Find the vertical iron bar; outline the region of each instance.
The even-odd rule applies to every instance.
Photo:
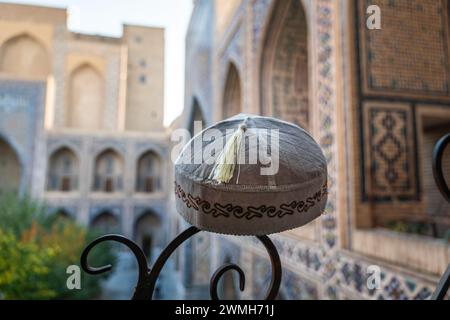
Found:
[[[448,292],[450,285],[450,264],[442,277],[441,278],[436,289],[431,298],[433,300],[443,300],[445,297],[447,292]]]

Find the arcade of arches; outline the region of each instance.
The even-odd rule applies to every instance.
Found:
[[[78,157],[72,149],[68,147],[60,147],[49,156],[49,163],[47,175],[47,191],[52,191],[67,192],[79,190],[79,183],[80,165]],[[119,192],[123,190],[124,164],[124,159],[118,152],[112,149],[107,149],[100,153],[95,159],[95,163],[93,175],[93,191],[110,193],[113,192]],[[159,154],[152,150],[143,153],[136,161],[135,192],[147,194],[162,191],[163,185],[162,179],[163,163]]]

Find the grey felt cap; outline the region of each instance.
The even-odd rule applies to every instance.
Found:
[[[327,167],[326,160],[319,146],[305,130],[296,125],[270,117],[241,114],[218,123],[202,131],[187,143],[175,163],[175,184],[176,208],[186,221],[202,230],[225,234],[240,235],[263,235],[280,232],[305,225],[323,213],[327,199]],[[218,181],[212,177],[218,169],[218,159],[226,144],[238,130],[243,128],[242,139],[237,144],[241,146],[231,177],[228,182]]]

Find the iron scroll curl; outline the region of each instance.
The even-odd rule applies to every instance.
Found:
[[[148,266],[146,256],[140,247],[133,241],[123,236],[114,234],[102,236],[96,239],[87,246],[83,251],[81,255],[81,266],[84,271],[89,274],[94,275],[102,274],[111,270],[113,265],[107,265],[99,267],[90,266],[88,262],[88,255],[95,246],[103,242],[112,241],[123,244],[131,250],[137,260],[138,266],[138,280],[132,300],[152,300],[157,281],[160,273],[165,264],[174,251],[182,244],[201,230],[193,226],[187,229],[177,236],[162,252],[151,269]],[[281,282],[282,271],[280,258],[276,248],[268,236],[256,236],[263,244],[269,254],[272,266],[272,276],[270,285],[265,300],[272,300],[277,296]],[[239,283],[241,292],[245,289],[245,275],[242,269],[235,264],[225,264],[218,268],[211,278],[210,294],[212,300],[219,300],[218,287],[219,281],[226,272],[234,270],[239,273]]]

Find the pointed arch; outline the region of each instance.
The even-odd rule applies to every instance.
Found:
[[[204,127],[205,123],[205,119],[202,110],[201,106],[198,99],[194,97],[193,99],[190,117],[189,126],[189,131],[192,137],[197,133],[194,125],[196,121],[200,121]]]
[[[47,190],[52,191],[58,191],[67,192],[76,190],[78,187],[79,165],[79,160],[74,151],[68,147],[64,146],[59,148],[50,155],[48,172],[47,175]]]
[[[274,116],[299,125],[308,130],[309,126],[309,70],[308,47],[308,30],[306,13],[301,0],[275,0],[270,20],[264,40],[261,59],[260,72],[260,101],[262,114]]]
[[[238,70],[233,62],[230,62],[229,65],[226,78],[223,97],[222,111],[222,115],[223,119],[225,119],[240,113],[242,110],[242,99],[241,82]]]
[[[102,234],[117,233],[120,231],[120,222],[116,215],[107,210],[104,211],[100,213],[92,219],[90,226]]]
[[[158,244],[160,235],[161,227],[161,218],[150,209],[148,209],[141,214],[135,222],[134,227],[134,234],[136,241],[141,247],[146,255],[151,259],[153,248]]]
[[[20,160],[18,155],[12,146],[5,140],[0,137],[0,193],[7,192],[19,192],[21,183],[22,172],[22,168]]]
[[[55,220],[60,221],[64,221],[62,222],[69,221],[73,221],[74,219],[74,217],[67,209],[63,208],[58,208],[58,209],[54,211],[53,216]]]
[[[51,72],[51,67],[50,58],[47,49],[35,38],[26,33],[15,36],[4,42],[0,49],[0,72],[19,77],[34,78],[39,78],[46,79]]]
[[[162,161],[160,155],[153,150],[149,150],[141,155],[138,160],[137,164],[136,181],[136,192],[150,193],[160,191],[162,187],[161,183],[162,181],[161,177],[162,169]]]
[[[98,155],[95,159],[94,168],[94,178],[93,191],[104,192],[109,193],[121,191],[123,187],[124,161],[122,156],[115,150],[110,148],[105,150]]]
[[[103,123],[105,96],[104,80],[100,72],[90,64],[86,63],[81,65],[72,71],[70,75],[69,81],[68,110],[66,120],[67,127],[82,129],[102,129]]]

